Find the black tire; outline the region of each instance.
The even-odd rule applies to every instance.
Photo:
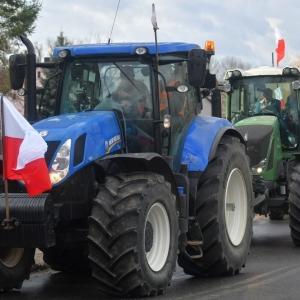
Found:
[[[89,239],[89,257],[92,263],[93,275],[98,281],[100,290],[106,293],[117,296],[142,296],[162,294],[171,280],[176,264],[179,231],[178,226],[178,219],[175,207],[175,200],[170,190],[170,184],[164,181],[163,177],[154,173],[141,172],[129,174],[116,174],[112,176],[107,176],[105,185],[101,189],[94,202],[90,220]],[[163,224],[159,227],[156,221],[151,219],[158,211],[164,216],[160,220]],[[159,257],[157,266],[150,259]],[[163,252],[162,246],[166,247]]]
[[[298,160],[297,163],[292,170],[291,177],[290,175],[289,196],[289,208],[288,212],[290,219],[290,224],[289,224],[291,231],[291,235],[293,242],[296,246],[300,246],[300,163]]]
[[[88,253],[87,248],[83,245],[72,249],[62,249],[55,247],[53,247],[42,249],[43,253],[43,259],[45,263],[49,265],[52,269],[56,271],[60,271],[69,274],[90,275],[92,271],[91,268],[90,263],[88,259]]]
[[[0,248],[0,291],[10,291],[14,288],[17,289],[21,289],[24,280],[29,279],[31,267],[34,263],[34,259],[35,249],[33,248]]]
[[[238,274],[241,268],[245,266],[246,260],[249,250],[252,235],[253,209],[252,176],[250,172],[249,159],[245,153],[245,147],[237,138],[224,136],[219,143],[215,156],[209,163],[199,180],[196,203],[196,217],[201,229],[203,236],[203,256],[198,259],[191,259],[180,253],[178,259],[178,264],[183,268],[185,273],[195,276],[206,276],[229,275]],[[194,253],[192,247],[188,246],[186,250],[190,255]],[[224,204],[235,197],[235,209],[232,203]],[[226,192],[230,193],[226,198]],[[235,225],[229,222],[237,222]]]
[[[270,220],[283,220],[284,218],[284,209],[282,208],[283,209],[279,208],[275,208],[277,209],[270,209],[269,213],[268,214]]]

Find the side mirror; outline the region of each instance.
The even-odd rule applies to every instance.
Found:
[[[72,69],[71,70],[71,76],[73,81],[79,81],[83,79],[83,77],[84,69],[82,65],[81,64],[79,65],[74,65]]]
[[[220,118],[222,118],[222,114],[221,99],[221,91],[218,89],[214,89],[212,92],[212,116]]]
[[[206,72],[207,58],[207,53],[205,50],[201,49],[192,49],[189,51],[188,60],[188,72],[189,84],[193,86],[203,86],[203,85],[205,81]]]
[[[87,81],[88,79],[88,73],[90,70],[89,66],[86,64],[79,64],[77,65],[75,64],[72,69],[71,72],[71,76],[73,81],[83,81],[83,80]]]
[[[26,64],[25,59],[25,55],[23,54],[14,54],[16,55],[11,55],[9,59],[9,64],[10,76],[11,88],[14,90],[18,90],[23,87],[25,76],[25,66]]]
[[[217,83],[216,76],[215,74],[207,73],[206,75],[204,84],[203,84],[202,88],[206,88],[211,89],[216,88]]]

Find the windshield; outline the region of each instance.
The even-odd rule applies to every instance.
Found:
[[[181,141],[181,137],[184,130],[195,116],[195,107],[197,103],[198,95],[196,90],[188,84],[186,56],[182,55],[175,56],[167,55],[160,57],[160,63],[158,75],[158,88],[153,79],[156,74],[152,64],[143,63],[139,60],[105,60],[101,58],[87,59],[77,59],[68,63],[64,70],[60,94],[52,92],[53,97],[44,98],[40,105],[40,114],[42,118],[57,114],[79,113],[84,111],[97,110],[105,111],[114,110],[119,116],[126,134],[126,143],[128,152],[147,152],[154,151],[153,116],[154,105],[160,111],[161,120],[166,115],[171,115],[171,129],[164,129],[161,123],[162,137],[162,155],[168,155],[173,152],[176,157]],[[183,91],[179,93],[180,87],[184,86]],[[41,114],[42,110],[46,110],[47,114]],[[47,102],[51,103],[51,114],[49,106]]]
[[[79,112],[89,110],[109,110],[121,108],[123,109],[128,118],[143,118],[147,111],[152,110],[152,106],[149,98],[150,91],[149,66],[138,62],[129,61],[127,62],[102,62],[88,60],[90,61],[75,61],[69,65],[66,71],[62,94],[62,98],[60,104],[60,114],[75,112]],[[134,100],[136,107],[131,107],[129,100]]]
[[[254,116],[267,115],[277,116],[280,124],[281,140],[287,142],[285,146],[292,148],[296,146],[298,137],[298,109],[297,92],[293,89],[291,84],[295,79],[295,77],[271,76],[261,76],[259,77],[243,78],[231,82],[232,88],[227,97],[231,98],[230,104],[227,108],[227,114],[230,120],[234,125],[243,120]]]

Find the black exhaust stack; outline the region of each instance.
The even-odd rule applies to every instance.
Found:
[[[27,100],[26,102],[24,114],[28,122],[32,124],[36,122],[37,118],[36,105],[36,57],[33,45],[30,40],[26,37],[20,34],[20,38],[23,43],[26,47],[27,48],[26,61],[26,83],[25,87],[27,92]]]

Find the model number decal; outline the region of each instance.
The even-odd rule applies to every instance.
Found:
[[[117,135],[115,136],[109,140],[108,145],[110,146],[117,142],[119,142],[121,140],[120,135]]]
[[[121,141],[121,137],[120,135],[116,135],[107,142],[107,140],[105,143],[106,153],[109,153],[112,148]]]

